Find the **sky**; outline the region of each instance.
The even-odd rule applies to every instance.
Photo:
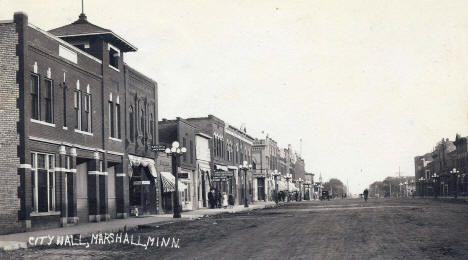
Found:
[[[398,176],[399,167],[403,176],[414,175],[414,156],[429,152],[442,137],[453,139],[457,133],[468,136],[468,1],[417,1],[344,0],[340,1],[247,0],[125,1],[84,0],[84,10],[90,22],[111,30],[139,48],[137,52],[124,55],[125,62],[159,83],[159,118],[200,117],[212,114],[237,127],[245,123],[248,133],[255,137],[261,137],[262,130],[284,147],[290,144],[305,160],[307,171],[322,175],[324,180],[334,177],[348,183],[352,193],[359,193],[372,182],[390,176]],[[81,1],[52,1],[0,0],[0,20],[12,19],[14,11],[26,11],[31,23],[46,31],[75,21],[81,12]]]

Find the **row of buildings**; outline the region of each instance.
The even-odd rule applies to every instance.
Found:
[[[46,32],[30,23],[25,13],[15,13],[12,20],[0,21],[0,130],[0,233],[9,233],[72,225],[79,223],[104,221],[114,218],[126,218],[133,214],[161,214],[172,210],[175,181],[170,158],[164,153],[153,150],[156,145],[170,145],[175,140],[188,150],[181,158],[177,169],[179,180],[180,203],[186,210],[208,207],[207,193],[213,188],[231,195],[237,204],[242,204],[245,194],[250,202],[272,200],[275,188],[272,172],[279,171],[278,186],[280,190],[299,190],[305,194],[313,187],[313,174],[306,174],[304,159],[289,146],[283,149],[269,136],[255,138],[248,134],[245,127],[237,128],[214,116],[168,120],[158,118],[158,85],[155,81],[137,71],[124,62],[124,54],[137,51],[136,47],[112,31],[90,23],[83,12],[75,22]],[[240,171],[238,166],[245,161],[253,167],[245,177]]]
[[[433,151],[414,158],[415,167],[416,193],[419,196],[456,196],[468,194],[468,150],[467,137],[462,137],[458,133],[453,141],[445,138],[438,142],[433,149]]]

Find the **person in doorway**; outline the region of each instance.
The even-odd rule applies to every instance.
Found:
[[[369,200],[368,199],[368,195],[369,193],[368,189],[365,189],[363,193],[365,201]]]
[[[218,208],[221,208],[221,199],[222,201],[221,192],[218,190],[216,190],[215,193],[215,197],[216,203],[215,201],[216,206],[214,207]]]
[[[215,196],[215,190],[212,188],[209,193],[208,195],[209,207],[211,208],[215,208],[216,203]]]
[[[230,194],[228,199],[229,207],[232,208],[234,206],[235,200],[233,195],[231,194]]]
[[[228,197],[226,193],[227,192],[223,192],[222,197],[222,204],[223,208],[224,208],[226,209],[228,205]]]

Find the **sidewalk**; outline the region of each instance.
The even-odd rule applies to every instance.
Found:
[[[126,219],[114,219],[97,223],[86,223],[73,226],[28,232],[10,234],[6,235],[0,235],[0,249],[7,250],[13,250],[21,248],[25,248],[33,246],[28,243],[30,237],[56,236],[77,235],[75,236],[81,235],[81,238],[89,237],[91,234],[116,232],[137,228],[137,226],[157,223],[166,224],[181,221],[185,221],[211,215],[215,215],[225,213],[232,213],[272,207],[276,204],[273,202],[255,202],[254,204],[250,204],[248,208],[246,208],[242,205],[237,205],[232,208],[222,209],[224,208],[214,209],[203,209],[181,212],[182,218],[180,219],[176,219],[172,218],[172,214],[154,215],[150,215],[138,217],[130,217]]]

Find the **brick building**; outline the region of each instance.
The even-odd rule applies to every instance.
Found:
[[[183,210],[190,210],[198,207],[197,197],[198,197],[196,188],[198,185],[198,176],[195,171],[196,169],[196,143],[195,136],[199,129],[194,125],[179,117],[176,120],[170,120],[164,119],[159,122],[159,132],[160,144],[166,145],[167,147],[171,147],[173,141],[178,141],[182,147],[184,147],[188,150],[180,158],[180,163],[178,168],[179,180],[183,185],[179,185],[179,200]],[[172,211],[172,193],[168,194],[163,193],[163,207],[166,212]],[[162,175],[164,179],[165,174],[172,174],[171,171],[163,174]]]
[[[276,141],[267,135],[266,135],[264,139],[255,139],[254,144],[252,149],[252,153],[254,169],[254,200],[261,200],[265,201],[270,200],[271,202],[274,189],[274,183],[273,178],[271,174],[274,170],[279,170],[280,164],[280,152]]]
[[[200,132],[210,137],[210,162],[211,170],[209,178],[211,187],[233,196],[237,204],[242,204],[243,198],[243,183],[245,179],[244,174],[239,171],[238,167],[243,161],[247,161],[248,165],[252,163],[251,156],[251,147],[254,139],[245,132],[227,124],[222,120],[212,115],[208,115],[208,117],[189,118],[185,119],[190,123],[195,125],[199,128]],[[252,202],[252,184],[251,171],[248,172],[246,183],[247,183],[248,199]]]
[[[0,66],[2,70],[0,77],[0,147],[4,152],[0,159],[0,168],[2,183],[0,190],[0,233],[8,233],[62,226],[79,222],[98,221],[128,216],[131,206],[140,208],[140,212],[157,212],[159,202],[154,199],[158,189],[154,160],[155,156],[150,147],[158,141],[157,124],[157,83],[126,65],[123,57],[126,52],[134,52],[136,48],[113,32],[90,23],[83,13],[74,23],[47,32],[32,25],[24,13],[15,13],[13,20],[0,22]]]

